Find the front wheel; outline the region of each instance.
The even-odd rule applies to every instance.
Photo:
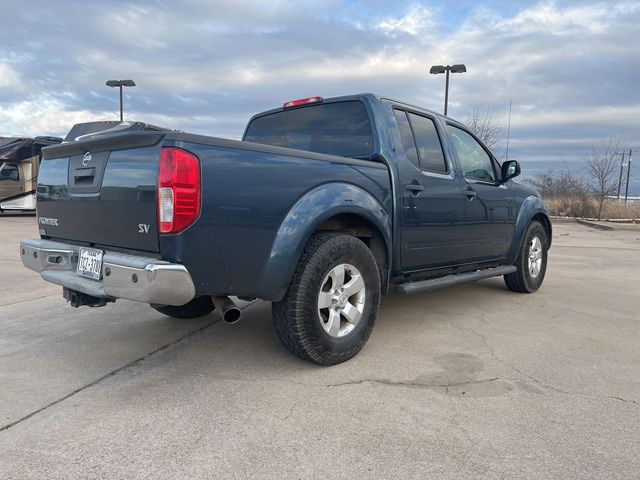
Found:
[[[539,289],[545,277],[547,262],[548,243],[546,231],[542,225],[536,221],[532,221],[525,232],[524,240],[519,254],[514,265],[518,269],[513,273],[504,276],[505,283],[510,290],[523,293],[532,293]]]
[[[283,299],[273,304],[273,321],[278,337],[287,350],[304,359],[322,365],[332,365],[346,361],[356,355],[363,347],[371,333],[377,314],[380,298],[380,279],[375,259],[366,245],[358,239],[348,235],[332,233],[322,233],[312,236],[300,260],[288,290]]]

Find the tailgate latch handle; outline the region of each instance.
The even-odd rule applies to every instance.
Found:
[[[89,168],[77,168],[74,172],[74,177],[76,180],[86,178],[93,178],[95,175],[95,167],[91,167]]]

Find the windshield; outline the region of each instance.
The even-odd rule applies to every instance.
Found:
[[[244,139],[245,141],[347,157],[366,156],[373,152],[373,138],[369,118],[363,103],[358,101],[345,101],[298,108],[275,113],[256,118],[249,125]]]

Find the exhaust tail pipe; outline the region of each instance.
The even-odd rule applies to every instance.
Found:
[[[242,313],[239,307],[227,296],[213,296],[212,298],[214,306],[220,313],[223,319],[226,323],[233,324],[237,323],[241,319]]]

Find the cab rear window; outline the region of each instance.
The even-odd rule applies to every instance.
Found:
[[[363,103],[358,101],[345,101],[311,106],[286,110],[256,118],[249,124],[244,139],[245,141],[347,157],[367,156],[373,152],[373,137],[369,117]]]

